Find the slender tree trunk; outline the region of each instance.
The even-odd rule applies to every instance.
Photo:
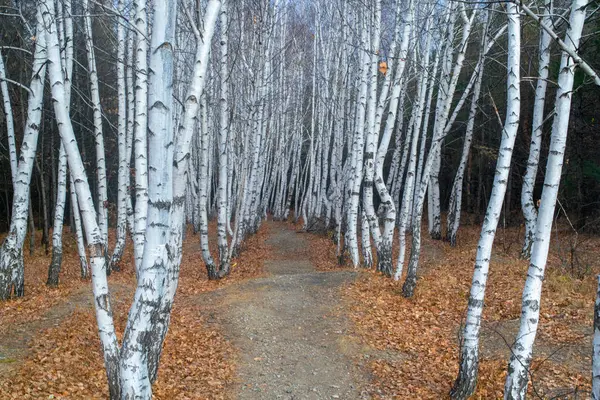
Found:
[[[81,217],[78,202],[73,176],[69,174],[70,181],[71,209],[71,215],[73,216],[73,220],[79,257],[80,261],[80,265],[81,277],[85,279],[89,276],[89,271],[83,230],[81,221]]]
[[[116,244],[108,268],[109,270],[118,269],[118,264],[122,257],[126,242],[127,224],[127,207],[129,166],[128,157],[130,154],[127,150],[127,117],[128,105],[127,92],[125,77],[125,61],[126,45],[125,28],[120,22],[117,27],[117,81],[118,109],[117,128],[118,132],[117,136],[118,142],[118,170],[117,213]],[[123,1],[121,0],[118,6],[119,13],[123,13],[124,9]],[[89,17],[90,15],[86,15],[86,30]],[[88,0],[84,0],[86,5]],[[91,43],[91,34],[89,39]]]
[[[508,2],[507,7],[508,26],[507,97],[507,107],[506,118],[502,134],[492,192],[478,245],[465,325],[463,329],[459,373],[450,394],[453,399],[465,399],[474,393],[477,379],[479,360],[479,337],[485,292],[493,243],[502,208],[514,145],[519,123],[520,109],[520,62],[521,42],[519,9],[517,5]]]
[[[57,286],[59,282],[59,277],[62,261],[62,247],[63,235],[64,215],[66,204],[67,180],[67,156],[62,141],[59,145],[58,173],[57,182],[55,213],[53,224],[53,233],[52,237],[53,247],[51,262],[49,268],[47,284],[50,286]],[[61,52],[61,66],[63,78],[65,97],[65,106],[69,113],[71,95],[73,60],[73,30],[71,12],[72,3],[69,0],[62,3],[58,3],[57,14],[57,32],[60,48],[65,50]],[[83,267],[87,265],[85,250],[85,245],[80,241],[77,242],[80,260],[84,261],[81,265],[83,271]],[[74,217],[75,213],[70,212],[71,222],[70,227],[72,232],[76,232],[76,225]],[[66,14],[63,19],[63,7],[66,7]],[[83,236],[79,235],[77,239],[82,240]]]
[[[40,183],[39,191],[41,195],[42,204],[42,208],[41,212],[42,216],[42,236],[41,243],[45,249],[45,254],[48,255],[49,253],[49,242],[48,209],[47,198],[46,181],[43,166],[43,162],[40,166],[36,158],[35,165],[39,175]]]
[[[364,158],[363,203],[363,219],[366,219],[377,250],[381,249],[381,233],[378,220],[373,203],[373,194],[375,166],[375,156],[377,149],[379,135],[379,131],[376,132],[377,81],[378,65],[378,57],[380,40],[381,20],[381,0],[374,0],[374,10],[375,14],[371,17],[372,21],[371,32],[371,43],[369,67],[369,97],[367,105],[367,119],[365,128],[366,134]],[[373,260],[365,260],[364,265],[370,267]]]
[[[128,30],[127,46],[127,61],[126,78],[127,90],[126,94],[127,102],[126,148],[126,152],[125,156],[126,166],[126,197],[125,195],[127,218],[127,224],[132,240],[135,232],[135,213],[131,197],[131,160],[133,149],[134,134],[136,113],[135,110],[135,96],[134,81],[135,75],[134,71],[135,67],[134,50],[136,36],[135,32]]]
[[[3,58],[0,51],[0,93],[2,94],[3,104],[7,133],[9,152],[9,158],[11,170],[11,175],[14,189],[18,169],[17,152],[15,140],[14,119],[10,97],[8,89],[6,73]]]
[[[208,108],[205,94],[201,100],[200,115],[200,127],[201,137],[200,158],[199,179],[198,183],[199,217],[199,228],[200,242],[202,253],[202,257],[206,266],[207,272],[209,279],[219,279],[217,267],[211,254],[209,246],[208,227],[208,184],[209,186],[208,171],[209,135],[207,119]]]
[[[43,11],[44,22],[46,27],[46,38],[48,46],[48,67],[52,92],[52,102],[59,131],[66,152],[77,194],[77,198],[85,228],[90,255],[94,296],[94,302],[99,333],[102,344],[111,400],[119,398],[118,355],[118,346],[114,326],[106,276],[106,262],[101,232],[96,221],[96,213],[94,209],[91,192],[68,112],[63,74],[61,70],[59,41],[56,26],[56,13],[53,1],[42,0],[39,5]]]
[[[93,38],[92,33],[92,23],[88,4],[88,0],[82,0],[85,17],[84,18],[84,28],[90,87],[91,100],[93,112],[93,121],[96,156],[96,165],[98,200],[97,202],[98,216],[98,224],[101,231],[106,253],[108,244],[108,214],[107,209],[108,203],[104,141],[102,126],[102,116],[98,78]],[[124,52],[120,52],[121,57],[117,62],[120,66],[118,68],[122,68],[124,57]],[[119,40],[119,48],[124,46],[124,40]],[[121,22],[118,29],[123,30]],[[110,263],[107,270],[110,272]]]
[[[228,19],[227,0],[224,0],[220,12],[220,48],[221,52],[220,65],[219,69],[221,90],[220,95],[220,128],[217,148],[218,150],[218,183],[217,194],[218,232],[219,264],[219,271],[229,272],[229,247],[227,235],[227,227],[228,219],[227,206],[228,168],[228,153],[229,111],[229,94],[228,87],[229,83],[228,58]]]
[[[24,270],[22,249],[26,234],[29,203],[29,189],[37,144],[42,111],[43,96],[47,54],[42,15],[43,4],[40,3],[37,13],[36,38],[28,103],[26,124],[16,174],[16,179],[13,183],[14,188],[12,214],[9,232],[0,249],[0,300],[5,300],[14,295],[19,297],[24,295]]]
[[[360,191],[363,173],[362,169],[363,165],[365,114],[366,114],[368,81],[370,62],[370,57],[367,51],[361,50],[360,79],[360,86],[357,104],[356,122],[352,147],[352,158],[350,175],[350,179],[348,185],[348,194],[349,202],[347,210],[347,217],[346,238],[348,247],[354,267],[358,267],[360,263],[360,258],[358,248],[357,226],[358,222],[358,208],[360,196]],[[362,22],[361,49],[366,49],[368,40],[368,30],[364,21]]]
[[[543,29],[540,29],[538,77],[533,110],[532,131],[530,148],[526,171],[523,181],[521,196],[521,204],[525,221],[525,237],[522,252],[523,258],[529,258],[534,239],[537,211],[533,194],[535,186],[540,154],[543,129],[544,116],[546,93],[551,57],[550,49],[551,41],[550,34]],[[547,24],[551,23],[551,16],[553,12],[553,0],[545,0],[542,21]]]
[[[136,65],[135,104],[134,135],[135,185],[134,236],[134,253],[136,270],[140,267],[144,250],[144,242],[148,205],[148,170],[147,161],[148,153],[147,144],[148,80],[147,57],[148,50],[147,37],[147,8],[146,0],[136,0],[134,4],[135,12],[135,27],[137,32]]]
[[[409,16],[404,24],[399,53],[398,60],[395,67],[395,72],[391,98],[389,104],[389,109],[384,131],[377,154],[375,166],[375,183],[381,202],[383,209],[384,227],[380,244],[377,250],[378,260],[378,269],[387,275],[392,276],[393,270],[392,251],[392,247],[396,222],[396,209],[393,198],[385,184],[383,176],[383,166],[393,131],[402,94],[402,84],[408,49],[412,20],[412,12]],[[397,16],[400,12],[400,2],[398,2]],[[412,8],[412,0],[409,7]],[[398,19],[397,24],[401,24]]]
[[[30,195],[28,210],[28,227],[30,239],[29,242],[29,255],[32,256],[35,254],[35,224],[32,207],[31,201],[31,197]]]
[[[474,87],[464,140],[462,154],[457,172],[451,190],[449,207],[447,219],[447,238],[451,246],[456,246],[457,231],[459,230],[462,207],[463,181],[468,162],[470,159],[470,150],[472,142],[475,122],[482,83],[485,64],[485,51],[488,41],[489,15],[486,13],[486,21],[483,30],[481,50],[480,58],[477,66],[476,79]]]
[[[551,140],[539,212],[536,224],[535,240],[532,247],[530,263],[523,292],[521,318],[519,332],[512,347],[511,358],[509,364],[505,387],[505,399],[525,399],[529,377],[529,368],[531,363],[533,348],[538,326],[541,302],[542,285],[548,256],[552,226],[561,177],[567,138],[576,65],[567,53],[563,52],[561,62],[555,105],[555,115],[552,128]],[[590,0],[573,0],[571,7],[571,15],[565,41],[575,51],[579,46],[586,15],[586,6]]]
[[[56,200],[52,239],[52,255],[51,262],[49,266],[47,284],[49,286],[54,287],[58,286],[60,273],[62,262],[62,248],[63,226],[66,200],[67,184],[67,158],[64,147],[61,142],[59,152],[58,175]]]

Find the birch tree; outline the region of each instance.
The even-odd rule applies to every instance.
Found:
[[[107,210],[108,202],[106,175],[106,168],[104,142],[102,123],[102,114],[99,90],[99,84],[97,71],[92,29],[92,25],[88,2],[87,0],[82,0],[82,3],[85,15],[84,20],[84,27],[87,59],[89,72],[91,103],[93,111],[94,139],[95,140],[96,160],[97,188],[98,192],[97,201],[98,222],[105,248],[107,250],[108,242],[108,214]]]
[[[115,247],[110,261],[109,270],[118,268],[118,264],[121,259],[126,244],[127,222],[127,199],[129,195],[127,187],[129,182],[129,165],[128,158],[131,154],[127,148],[127,125],[128,103],[133,99],[127,99],[126,74],[126,36],[125,27],[122,23],[118,22],[117,29],[117,80],[118,114],[117,120],[118,158],[117,226],[116,233],[117,237]],[[118,11],[121,15],[124,11],[124,6],[123,1],[119,1]],[[131,80],[133,75],[129,75]]]
[[[24,295],[24,269],[22,249],[27,230],[27,221],[30,197],[29,190],[39,134],[42,111],[47,54],[44,22],[42,21],[43,2],[39,2],[36,16],[36,36],[34,40],[34,48],[32,70],[32,76],[28,92],[27,119],[17,167],[13,184],[14,189],[12,215],[9,231],[0,249],[0,300],[5,300],[14,295],[19,297]]]
[[[134,142],[135,177],[135,186],[134,235],[133,233],[135,263],[136,269],[139,268],[143,256],[144,240],[148,203],[148,176],[147,157],[148,153],[147,144],[147,111],[148,83],[147,56],[148,52],[147,35],[147,8],[146,0],[134,0],[136,40],[135,69],[136,70],[135,97]]]
[[[364,166],[363,197],[362,201],[363,207],[363,227],[362,232],[370,231],[377,250],[381,249],[381,233],[378,220],[375,211],[373,203],[373,195],[375,164],[375,158],[379,136],[379,131],[376,131],[377,82],[378,64],[378,59],[381,30],[381,0],[374,1],[374,15],[371,16],[372,21],[371,26],[371,46],[369,52],[370,59],[368,64],[369,94],[366,113],[367,117],[365,128],[366,134],[365,140],[364,161]],[[363,255],[366,251],[370,255],[371,247],[368,240],[363,239]],[[372,260],[365,260],[364,265],[370,267]],[[365,221],[368,225],[368,230],[365,225]],[[369,244],[368,248],[364,247]]]
[[[4,112],[6,123],[9,152],[9,157],[13,187],[16,180],[16,175],[18,167],[16,143],[15,138],[14,120],[11,101],[10,99],[5,68],[3,58],[0,51],[0,91],[2,95]]]
[[[483,31],[480,57],[476,68],[476,80],[474,86],[465,134],[461,158],[451,191],[449,204],[447,230],[447,238],[451,246],[456,246],[457,235],[461,217],[464,174],[466,169],[472,141],[475,122],[481,91],[483,77],[486,59],[486,49],[488,46],[488,31],[490,18],[487,12]]]
[[[465,399],[472,395],[475,389],[477,379],[479,360],[479,337],[485,292],[494,237],[502,209],[513,150],[519,123],[520,111],[520,59],[521,43],[519,7],[513,3],[507,3],[506,8],[508,23],[508,34],[507,85],[507,111],[502,134],[493,186],[478,244],[465,324],[462,334],[460,364],[458,376],[449,395],[454,399]]]
[[[366,25],[364,21],[360,22],[363,27],[361,37],[361,44],[359,50],[361,54],[360,59],[360,87],[356,107],[356,118],[355,127],[352,145],[352,151],[348,186],[347,226],[346,239],[353,265],[357,267],[360,263],[357,234],[358,210],[360,190],[363,174],[364,131],[367,102],[368,79],[370,63],[370,56],[366,50],[368,41]]]
[[[56,13],[53,1],[44,0],[40,3],[46,29],[46,38],[48,50],[48,68],[52,91],[52,101],[59,133],[66,153],[75,185],[75,190],[85,229],[92,272],[92,282],[97,322],[104,355],[105,366],[107,373],[111,398],[118,398],[118,388],[119,384],[117,372],[118,346],[113,322],[106,277],[106,265],[102,235],[96,220],[96,213],[93,206],[92,196],[83,164],[75,138],[71,121],[66,104],[65,86],[60,61],[60,50],[56,22]]]
[[[52,243],[52,259],[49,267],[47,285],[52,286],[58,286],[62,260],[63,228],[66,204],[67,182],[72,178],[68,175],[67,156],[62,141],[59,146],[57,188],[53,226]],[[73,63],[74,63],[72,11],[72,1],[67,1],[55,8],[58,20],[56,26],[58,39],[61,52],[61,63],[67,111],[70,111]],[[82,271],[87,270],[87,259],[81,226],[81,222],[74,189],[71,184],[72,220],[76,234],[77,246]]]
[[[562,55],[555,104],[555,109],[550,146],[539,212],[537,216],[535,238],[531,251],[531,259],[523,292],[521,316],[519,332],[512,347],[505,387],[505,399],[525,399],[534,344],[539,322],[542,286],[548,255],[552,225],[561,177],[570,117],[570,112],[576,64],[567,53],[563,51]],[[574,0],[571,5],[571,12],[568,28],[565,37],[565,42],[573,50],[577,49],[580,42],[585,19],[588,0]]]
[[[538,76],[536,88],[533,112],[531,140],[526,172],[523,179],[523,183],[521,195],[521,202],[523,213],[525,220],[525,238],[522,251],[522,257],[529,258],[534,238],[537,215],[537,211],[533,193],[535,185],[540,155],[544,120],[544,115],[547,85],[549,73],[550,59],[550,50],[551,38],[548,32],[540,27]],[[553,11],[553,0],[546,0],[543,9],[542,21],[546,24],[551,24],[551,15]]]
[[[228,17],[227,0],[223,0],[220,13],[220,83],[221,87],[220,96],[220,126],[218,144],[218,188],[217,192],[218,200],[217,204],[218,222],[219,271],[229,271],[229,247],[227,233],[227,226],[229,217],[228,212],[228,198],[227,194],[228,180],[228,164],[229,160],[228,155],[229,150],[227,143],[229,139],[229,93],[228,38]]]

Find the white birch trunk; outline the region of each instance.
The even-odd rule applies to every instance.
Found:
[[[126,95],[127,101],[127,114],[126,137],[126,153],[125,157],[126,165],[126,199],[127,225],[132,239],[133,239],[135,230],[135,214],[131,196],[131,159],[133,148],[135,119],[136,115],[135,110],[134,68],[135,68],[134,53],[135,39],[136,35],[134,31],[129,30],[127,44],[127,60],[126,79],[127,91]]]
[[[371,241],[370,227],[368,219],[364,210],[362,210],[361,215],[361,249],[363,260],[362,266],[365,268],[371,268],[373,264],[372,248]]]
[[[155,3],[150,55],[148,83],[148,150],[148,209],[143,256],[138,269],[138,282],[123,339],[120,362],[121,399],[150,399],[152,395],[151,384],[152,372],[149,367],[149,359],[159,352],[163,342],[160,337],[156,337],[156,324],[162,310],[161,300],[164,295],[166,281],[171,265],[170,256],[178,249],[170,249],[172,227],[171,208],[175,205],[173,178],[174,171],[173,82],[173,58],[176,18],[176,4],[173,0]],[[175,228],[181,230],[181,224]]]
[[[489,14],[486,14],[486,20],[483,29],[480,60],[477,65],[476,79],[474,87],[464,140],[462,153],[458,168],[451,191],[447,220],[447,238],[451,246],[456,246],[457,233],[460,225],[461,212],[462,208],[462,199],[464,175],[469,157],[478,105],[480,96],[484,70],[485,66],[485,49],[487,49],[489,21]]]
[[[127,222],[127,207],[129,166],[128,157],[131,154],[127,152],[127,110],[128,104],[125,71],[125,60],[126,46],[125,29],[122,23],[118,23],[117,30],[117,85],[118,107],[117,128],[118,150],[118,178],[117,201],[117,224],[116,235],[117,237],[115,246],[108,269],[119,269],[118,265],[122,257],[126,242]],[[124,9],[123,1],[121,0],[118,5],[118,9],[119,13],[123,13]],[[88,0],[84,0],[86,5]],[[88,18],[86,15],[86,22]]]
[[[53,225],[52,244],[52,257],[48,273],[47,286],[56,287],[59,283],[59,279],[62,262],[62,236],[67,187],[67,159],[64,147],[61,142],[59,151],[58,174],[54,221]]]
[[[463,66],[473,22],[476,13],[475,9],[469,18],[462,3],[460,15],[463,21],[463,30],[458,53],[447,89],[447,95],[442,102],[439,109],[440,113],[434,126],[434,132],[428,156],[423,168],[422,176],[413,210],[414,215],[412,244],[408,270],[403,289],[403,296],[412,297],[416,286],[418,265],[420,256],[421,240],[421,223],[426,191],[430,182],[430,175],[435,163],[439,156],[439,152],[443,142],[458,114],[465,102],[475,82],[476,69],[462,95],[454,109],[452,115],[448,118],[450,111],[453,96],[455,92],[459,76]],[[435,215],[430,218],[431,223],[436,219]]]
[[[551,55],[550,52],[551,38],[548,32],[540,28],[538,79],[535,94],[532,123],[531,140],[526,172],[523,179],[523,183],[521,195],[521,202],[525,224],[525,237],[522,252],[523,258],[529,258],[534,239],[536,221],[537,219],[537,210],[533,194],[538,168],[541,146],[547,85]],[[551,15],[553,11],[552,0],[546,0],[544,6],[542,20],[545,24],[551,24]]]
[[[555,105],[555,115],[552,128],[551,140],[539,212],[536,224],[536,230],[526,282],[523,292],[520,328],[512,349],[505,386],[505,399],[524,399],[526,394],[534,343],[539,323],[542,287],[548,255],[552,225],[561,177],[568,131],[572,96],[576,65],[567,53],[563,52],[561,62]],[[565,41],[573,50],[578,48],[581,37],[586,15],[586,6],[590,0],[573,0],[571,7],[571,15]]]
[[[92,33],[92,22],[88,5],[88,0],[82,0],[85,17],[84,18],[84,27],[87,59],[90,84],[90,94],[93,111],[93,117],[94,133],[96,156],[96,166],[98,198],[97,206],[98,212],[98,224],[102,234],[102,238],[106,252],[108,244],[108,201],[106,175],[106,168],[104,144],[104,139],[102,127],[102,116],[98,78],[93,38]],[[117,61],[122,67],[124,57]],[[122,24],[119,22],[119,28],[123,30]],[[124,38],[120,38],[119,48],[122,40],[124,43]]]
[[[221,54],[219,71],[221,88],[220,97],[220,127],[217,147],[218,151],[218,177],[217,200],[218,228],[219,268],[220,271],[229,271],[229,247],[227,235],[228,213],[227,213],[228,163],[228,152],[229,112],[229,92],[228,88],[229,84],[228,57],[228,19],[227,0],[224,0],[220,12],[220,46]]]
[[[364,133],[366,108],[367,106],[367,95],[370,58],[367,48],[368,39],[367,34],[368,30],[364,21],[362,23],[361,45],[359,49],[360,55],[360,81],[359,92],[356,107],[356,120],[352,145],[352,154],[348,187],[348,193],[349,203],[347,209],[346,239],[352,262],[355,268],[360,264],[360,259],[358,249],[357,227],[358,219],[358,210],[360,191],[363,173]]]
[[[135,0],[134,4],[135,14],[135,28],[137,32],[136,63],[135,106],[134,133],[135,186],[134,235],[134,253],[136,270],[139,269],[143,257],[148,205],[148,169],[147,162],[148,152],[147,145],[148,81],[147,58],[148,51],[147,36],[147,8],[146,0]]]
[[[36,36],[31,82],[29,88],[29,92],[27,112],[27,120],[16,173],[16,178],[13,184],[14,189],[12,215],[9,231],[0,249],[0,300],[5,300],[14,295],[19,297],[24,295],[24,270],[22,248],[26,235],[29,204],[29,190],[37,145],[43,103],[44,81],[46,70],[46,61],[47,57],[46,40],[44,33],[45,28],[42,19],[43,4],[40,3],[37,13]]]
[[[81,216],[80,214],[75,186],[72,175],[69,173],[70,183],[70,201],[76,240],[77,247],[80,264],[81,277],[85,279],[89,276],[88,262],[86,253],[85,242],[81,220]]]
[[[373,203],[373,193],[375,166],[375,155],[377,151],[377,147],[379,135],[379,131],[375,131],[377,127],[376,117],[377,103],[377,87],[378,57],[380,40],[381,20],[381,0],[375,0],[374,9],[374,15],[371,16],[372,22],[370,31],[371,35],[371,41],[369,69],[369,97],[367,105],[367,115],[364,160],[363,203],[363,209],[364,217],[368,222],[372,237],[378,252],[381,247],[381,233],[378,220]],[[370,267],[373,260],[369,260],[369,264],[365,261],[365,266]]]
[[[88,183],[83,163],[78,149],[67,107],[65,88],[60,60],[60,50],[55,21],[56,21],[54,2],[46,0],[41,1],[44,21],[47,28],[46,33],[48,52],[48,68],[52,92],[52,100],[60,136],[66,152],[77,194],[78,204],[85,229],[91,263],[96,315],[99,332],[103,351],[111,398],[118,398],[119,390],[118,365],[118,345],[114,327],[106,277],[106,263],[101,232],[96,221],[96,213],[93,206],[92,196]]]
[[[506,117],[500,145],[493,187],[478,245],[465,325],[463,329],[461,353],[459,373],[450,394],[453,399],[466,399],[474,392],[477,378],[479,360],[478,349],[485,290],[486,286],[493,243],[505,195],[514,145],[519,123],[520,111],[520,53],[521,49],[520,18],[518,5],[513,4],[507,4],[508,29],[507,94],[507,106]]]
[[[158,312],[158,317],[151,328],[151,336],[153,340],[148,352],[148,368],[150,383],[154,382],[157,376],[162,347],[169,326],[171,310],[178,283],[185,226],[184,204],[188,179],[187,163],[190,157],[190,149],[194,131],[194,124],[199,106],[198,101],[204,89],[210,48],[221,2],[216,0],[210,0],[207,6],[203,24],[204,28],[202,43],[198,42],[196,60],[192,78],[184,105],[182,123],[179,127],[176,139],[176,146],[171,165],[173,169],[172,182],[173,201],[170,208],[169,262]],[[167,80],[172,79],[167,76]]]
[[[18,166],[16,145],[15,140],[14,120],[10,98],[8,89],[6,73],[3,58],[0,51],[0,92],[2,95],[5,119],[9,149],[9,158],[11,170],[11,175],[14,188]]]
[[[209,137],[207,117],[208,109],[206,98],[204,94],[201,99],[200,116],[200,132],[201,138],[199,171],[198,190],[199,212],[199,228],[200,244],[202,252],[202,257],[204,261],[209,279],[218,279],[218,274],[217,267],[211,254],[209,246],[208,227],[208,191],[209,179],[208,175],[209,151]]]

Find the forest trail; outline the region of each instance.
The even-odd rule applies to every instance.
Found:
[[[348,350],[347,321],[339,311],[341,306],[338,291],[344,285],[355,279],[356,273],[352,271],[318,272],[308,259],[309,243],[303,236],[282,223],[266,222],[271,225],[268,243],[272,248],[275,259],[264,260],[267,277],[252,280],[208,294],[210,306],[209,319],[224,327],[225,335],[239,350],[238,375],[232,397],[238,399],[359,399],[366,397],[360,393],[367,379],[354,363]]]

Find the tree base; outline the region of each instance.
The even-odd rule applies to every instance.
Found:
[[[62,262],[62,250],[57,246],[53,246],[52,257],[51,263],[50,263],[48,271],[48,276],[47,280],[46,285],[50,287],[57,287],[59,284],[59,279]]]
[[[15,297],[20,297],[24,296],[24,265],[22,249],[17,247],[11,235],[9,234],[2,246],[0,250],[0,300],[7,300],[14,296]]]
[[[478,356],[469,351],[467,355],[461,353],[461,361],[458,375],[449,394],[452,400],[465,400],[472,396],[476,389],[478,372]]]
[[[410,274],[410,270],[405,281],[403,285],[402,292],[403,297],[407,298],[411,298],[414,294],[414,290],[416,286],[416,275]]]

